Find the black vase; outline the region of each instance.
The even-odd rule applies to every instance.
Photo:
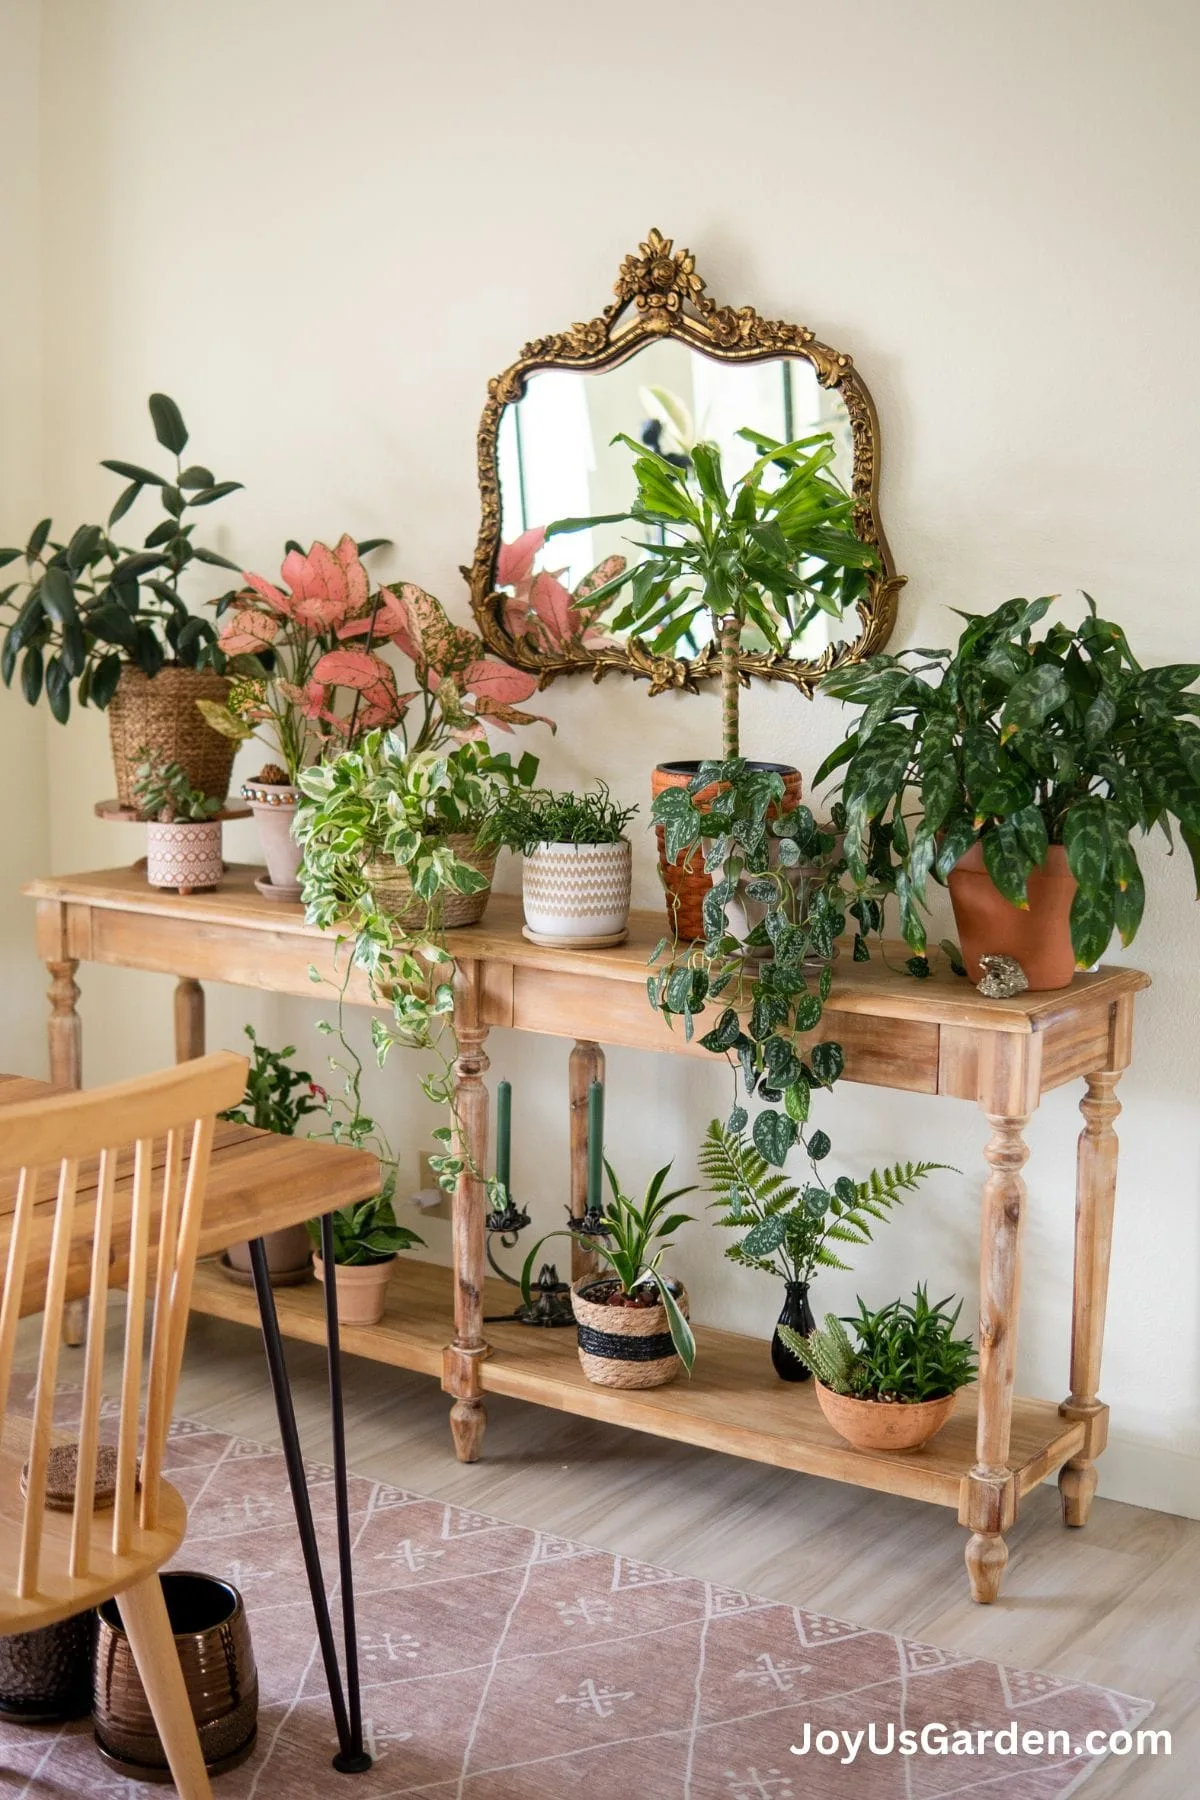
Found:
[[[776,1325],[787,1325],[798,1334],[806,1337],[815,1328],[815,1320],[809,1305],[807,1283],[787,1282],[785,1288],[785,1301]],[[771,1357],[776,1373],[782,1380],[796,1382],[810,1379],[811,1372],[781,1339],[777,1328],[771,1339]]]

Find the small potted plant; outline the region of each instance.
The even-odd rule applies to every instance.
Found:
[[[923,1286],[917,1286],[913,1302],[894,1301],[873,1314],[859,1298],[859,1314],[844,1321],[828,1313],[823,1326],[804,1337],[787,1327],[780,1328],[789,1349],[814,1373],[817,1399],[830,1426],[852,1446],[868,1452],[917,1450],[943,1428],[954,1410],[959,1389],[976,1379],[976,1363],[972,1339],[954,1336],[962,1304],[949,1311],[952,1296],[931,1306]],[[848,1323],[856,1336],[853,1343],[844,1326]]]
[[[768,650],[783,656],[821,611],[837,618],[867,590],[866,575],[879,559],[854,531],[854,500],[831,473],[836,451],[828,431],[786,445],[746,427],[737,434],[760,453],[746,474],[727,487],[718,448],[706,442],[693,443],[683,467],[622,433],[618,437],[632,452],[637,493],[630,512],[601,519],[558,521],[547,528],[546,537],[625,519],[656,540],[639,546],[639,556],[588,597],[591,609],[629,589],[628,603],[611,619],[611,629],[644,636],[651,655],[668,656],[686,639],[707,641],[719,664],[722,701],[722,762],[740,759],[738,651],[751,634]],[[693,783],[700,765],[686,760],[658,765],[652,783],[669,920],[681,938],[703,935],[699,912],[712,877],[696,854],[667,855],[658,798]],[[799,804],[800,773],[786,764],[750,764],[780,778],[783,810]],[[706,787],[693,796],[702,805],[711,795]]]
[[[223,703],[230,685],[213,623],[190,612],[180,595],[181,578],[203,565],[236,571],[238,567],[194,535],[208,507],[241,488],[239,481],[218,480],[207,467],[183,461],[190,436],[177,405],[167,394],[155,393],[148,400],[156,440],[173,457],[173,467],[163,475],[136,463],[107,458],[101,465],[125,482],[103,525],[85,523],[68,535],[55,535],[52,519],[41,520],[23,547],[0,549],[0,568],[23,559],[24,577],[0,591],[0,674],[8,686],[18,674],[25,700],[34,705],[44,696],[55,720],[68,721],[72,700],[107,711],[119,804],[132,807],[135,770],[146,746],[159,759],[180,763],[190,784],[207,794],[226,796],[235,747],[208,727],[195,709],[198,698]],[[111,533],[147,491],[157,496],[162,516],[148,529],[139,549],[121,545]]]
[[[393,1206],[394,1174],[380,1195],[337,1211],[332,1215],[338,1320],[346,1325],[372,1325],[383,1317],[387,1290],[399,1252],[424,1242],[415,1232],[397,1223]],[[313,1266],[318,1280],[325,1281],[319,1221],[310,1221],[307,1228],[313,1247]]]
[[[185,894],[219,887],[223,871],[221,818],[223,799],[206,795],[191,785],[181,764],[143,754],[144,758],[136,768],[133,793],[138,812],[147,826],[147,881],[151,885]]]
[[[288,1045],[277,1051],[259,1042],[252,1024],[243,1028],[253,1047],[243,1102],[220,1115],[225,1119],[282,1135],[294,1136],[301,1117],[328,1110],[328,1095],[306,1070],[292,1067],[288,1059],[295,1055],[295,1046]],[[266,1234],[264,1243],[271,1286],[293,1285],[307,1280],[311,1274],[308,1233],[303,1223]],[[223,1272],[232,1280],[246,1286],[252,1278],[249,1244],[244,1242],[230,1246],[219,1261]]]
[[[622,940],[627,929],[631,890],[631,845],[624,831],[638,808],[619,806],[602,781],[581,794],[514,789],[502,797],[486,828],[489,841],[522,852],[525,935],[540,943],[577,946],[613,944]]]
[[[1053,602],[1012,599],[988,615],[969,615],[955,648],[878,656],[825,677],[822,690],[865,709],[858,725],[818,771],[818,782],[844,765],[841,790],[846,816],[845,854],[852,875],[865,871],[872,832],[890,845],[902,929],[913,952],[923,955],[927,939],[921,911],[930,877],[949,888],[967,972],[978,982],[984,954],[1015,956],[1034,991],[1061,987],[1101,957],[1115,928],[1127,946],[1140,926],[1145,891],[1132,838],[1177,821],[1200,881],[1200,726],[1196,722],[1198,665],[1141,666],[1120,626],[1099,616],[1087,595],[1088,612],[1074,628],[1055,623],[1039,638],[1033,632]]]
[[[781,1380],[808,1380],[811,1370],[789,1347],[784,1329],[805,1337],[815,1328],[808,1292],[818,1268],[849,1269],[840,1252],[871,1242],[873,1224],[885,1221],[893,1207],[943,1165],[931,1162],[902,1163],[872,1172],[859,1183],[844,1174],[828,1183],[822,1170],[831,1145],[825,1132],[800,1130],[800,1141],[809,1164],[808,1178],[800,1186],[767,1160],[746,1137],[744,1122],[724,1123],[712,1120],[697,1159],[706,1186],[720,1211],[719,1226],[744,1234],[724,1252],[732,1262],[783,1278],[785,1299],[771,1342],[772,1363]]]

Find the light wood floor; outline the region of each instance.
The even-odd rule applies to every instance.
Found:
[[[1172,1758],[1110,1760],[1086,1785],[1087,1800],[1182,1800],[1200,1789],[1200,1523],[1097,1498],[1086,1531],[1063,1530],[1053,1487],[1031,1493],[1012,1534],[1004,1597],[989,1609],[970,1603],[962,1557],[966,1535],[947,1510],[854,1489],[619,1430],[500,1397],[491,1397],[483,1462],[467,1467],[454,1461],[447,1422],[449,1401],[433,1381],[347,1357],[344,1371],[349,1465],[358,1473],[712,1580],[863,1624],[1152,1698],[1157,1706],[1151,1723],[1174,1733]],[[177,1411],[249,1438],[278,1441],[259,1338],[245,1327],[193,1316]],[[287,1345],[297,1412],[308,1454],[327,1458],[327,1401],[323,1353],[305,1344]],[[82,1353],[64,1350],[60,1380],[78,1379]]]

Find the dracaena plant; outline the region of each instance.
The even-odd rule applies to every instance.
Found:
[[[1041,637],[1034,634],[1053,599],[1011,600],[990,614],[969,615],[956,647],[879,656],[825,677],[823,691],[864,707],[857,726],[817,772],[817,783],[843,764],[847,863],[855,874],[865,869],[872,827],[886,832],[895,860],[895,885],[904,937],[919,954],[927,941],[921,911],[930,877],[941,883],[969,847],[980,841],[987,870],[1003,895],[1019,907],[1027,906],[1027,881],[1053,844],[1062,844],[1077,887],[1069,921],[1077,966],[1088,967],[1102,955],[1115,926],[1125,945],[1133,940],[1142,916],[1145,888],[1132,838],[1160,829],[1170,844],[1175,821],[1200,880],[1200,697],[1191,691],[1200,677],[1200,664],[1142,667],[1118,624],[1100,617],[1086,594],[1087,612],[1076,626],[1053,622]]]
[[[651,540],[638,546],[638,556],[587,596],[593,618],[624,596],[624,604],[608,619],[612,630],[638,635],[656,657],[673,655],[684,638],[708,635],[720,648],[724,758],[739,755],[739,647],[745,635],[755,633],[770,651],[784,655],[821,611],[837,618],[867,591],[867,572],[878,565],[877,555],[854,530],[855,501],[831,472],[836,453],[831,433],[819,433],[785,444],[747,427],[736,433],[759,453],[748,472],[729,485],[725,480],[719,449],[711,443],[694,442],[683,468],[624,434],[614,437],[632,452],[637,494],[628,512],[555,522],[546,529],[546,538],[603,524],[630,523],[645,528]]]
[[[166,664],[223,671],[226,663],[212,622],[191,612],[180,593],[183,576],[195,564],[236,571],[237,565],[195,538],[197,513],[242,487],[238,481],[218,480],[207,466],[183,461],[190,437],[178,406],[169,396],[155,392],[148,400],[156,440],[175,460],[165,475],[136,463],[107,458],[100,464],[125,482],[103,525],[84,523],[68,535],[56,534],[50,517],[40,521],[23,547],[0,549],[0,569],[24,561],[24,575],[0,590],[0,627],[4,634],[0,674],[9,686],[20,668],[20,688],[30,705],[44,696],[55,720],[67,722],[74,692],[77,702],[107,708],[125,666],[154,677]],[[119,544],[112,532],[147,491],[157,498],[163,515],[146,533],[139,549]]]

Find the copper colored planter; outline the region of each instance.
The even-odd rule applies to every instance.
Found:
[[[866,1451],[901,1452],[918,1449],[942,1429],[955,1409],[958,1393],[925,1402],[904,1403],[861,1399],[836,1393],[817,1380],[814,1385],[820,1407],[828,1423],[853,1447]]]
[[[345,1325],[371,1325],[379,1322],[383,1317],[389,1285],[398,1259],[393,1256],[384,1261],[358,1265],[340,1264],[336,1266],[335,1287],[338,1320]],[[312,1258],[313,1268],[318,1280],[324,1283],[324,1267],[320,1253],[314,1253]]]
[[[1031,991],[1065,988],[1075,976],[1076,964],[1070,933],[1070,912],[1077,886],[1062,845],[1050,845],[1045,863],[1028,877],[1028,909],[1017,908],[1000,893],[987,872],[981,844],[977,843],[968,850],[947,878],[961,948],[970,980],[977,983],[983,974],[979,958],[993,953],[1015,957],[1026,974]]]
[[[257,1732],[258,1688],[255,1662],[241,1595],[229,1583],[198,1573],[176,1571],[162,1574],[164,1596],[206,1765],[211,1776],[239,1766],[253,1751]],[[123,1774],[145,1782],[169,1782],[172,1775],[120,1620],[119,1597],[99,1607],[94,1669],[95,1691],[93,1722],[97,1746],[106,1762]]]
[[[656,826],[660,873],[666,890],[668,922],[674,934],[682,940],[698,940],[704,937],[702,910],[705,897],[713,885],[712,878],[703,870],[704,852],[700,845],[669,863],[666,857],[664,828]],[[652,774],[652,794],[654,798],[669,788],[686,788],[700,769],[698,761],[679,761],[657,765]],[[785,765],[751,762],[748,766],[754,770],[767,770],[779,773],[784,781],[783,813],[793,811],[799,806],[802,792],[802,778],[799,772]],[[717,783],[695,795],[695,804],[702,811],[717,791]],[[770,816],[777,816],[774,807]]]

